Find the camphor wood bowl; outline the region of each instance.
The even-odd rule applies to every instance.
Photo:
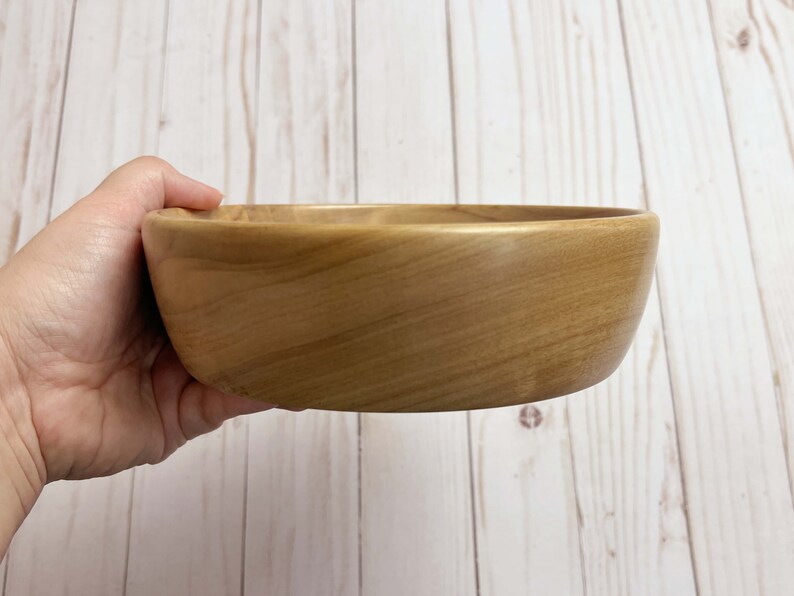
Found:
[[[653,213],[626,209],[472,205],[278,205],[270,206],[228,206],[204,213],[172,208],[148,214],[142,227],[145,253],[158,307],[175,350],[194,378],[224,391],[294,408],[387,412],[438,411],[481,408],[530,402],[575,392],[601,381],[614,371],[627,351],[644,310],[656,258],[659,224]]]

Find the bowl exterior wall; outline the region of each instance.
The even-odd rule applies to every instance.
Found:
[[[526,403],[577,391],[605,379],[622,361],[642,316],[653,273],[658,239],[658,219],[652,214],[602,219],[505,224],[390,226],[261,224],[228,226],[167,219],[153,214],[144,221],[144,247],[158,306],[172,343],[188,370],[203,383],[234,393],[285,406],[366,411],[445,411]]]

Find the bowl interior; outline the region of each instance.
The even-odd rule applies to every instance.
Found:
[[[160,215],[168,218],[241,223],[261,223],[395,225],[505,223],[613,218],[637,215],[645,212],[630,209],[592,207],[567,207],[512,205],[454,205],[236,205],[222,206],[212,211],[194,211],[176,208],[161,211]]]

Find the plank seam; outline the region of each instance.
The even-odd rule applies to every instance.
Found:
[[[357,109],[358,105],[357,98],[358,93],[357,82],[357,63],[356,58],[357,52],[356,29],[356,0],[351,0],[351,62],[352,102],[353,120],[352,124],[353,146],[354,203],[359,204],[359,186],[358,163],[358,116]]]
[[[5,566],[3,576],[2,588],[2,592],[3,596],[7,595],[6,594],[6,590],[7,582],[9,571],[10,557],[11,559],[10,551],[10,547],[6,554],[5,561]]]
[[[356,0],[351,0],[351,80],[352,122],[353,177],[354,185],[354,203],[359,204],[358,135],[358,100],[357,67]],[[358,596],[363,595],[363,544],[362,521],[363,516],[362,497],[362,438],[363,414],[359,412],[356,416],[357,428],[357,479],[358,489],[357,508],[358,584]]]
[[[571,431],[568,397],[564,397],[565,402],[565,406],[563,410],[565,419],[565,424],[567,431],[571,465],[571,472],[577,520],[577,532],[580,554],[579,559],[582,584],[582,590],[583,596],[587,596],[588,592],[585,569],[585,548],[582,528],[583,524],[583,519],[577,483],[576,464],[573,446],[573,439]]]
[[[249,478],[250,428],[249,424],[245,424],[245,443],[246,447],[244,455],[244,469],[242,497],[242,521],[240,571],[240,592],[241,596],[245,595],[246,565],[246,550],[247,516],[248,498]]]
[[[262,0],[257,0],[257,19],[254,100],[254,121],[252,125],[254,133],[251,142],[249,162],[249,177],[250,182],[246,202],[250,204],[255,202],[255,194],[257,186],[258,127],[260,110],[259,106],[261,49]],[[247,523],[248,501],[250,467],[250,420],[245,419],[245,442],[243,488],[241,550],[240,595],[244,596],[246,583],[247,553]],[[245,89],[242,94],[245,98]]]
[[[457,114],[455,96],[454,61],[453,57],[451,17],[449,0],[445,0],[445,25],[448,78],[448,85],[450,104],[451,138],[453,166],[453,186],[455,204],[460,204],[458,157],[457,122]],[[473,563],[476,595],[480,596],[481,592],[479,561],[479,547],[476,514],[476,501],[474,475],[473,450],[473,444],[471,426],[471,412],[466,411],[466,431],[467,435],[470,506]]]
[[[362,536],[362,413],[357,413],[357,433],[358,437],[357,448],[357,458],[358,468],[357,472],[358,480],[358,526],[357,530],[358,542],[358,592],[359,596],[363,595],[363,559]]]
[[[256,25],[256,49],[254,75],[254,108],[251,110],[248,100],[245,72],[245,58],[246,46],[241,47],[240,74],[240,79],[242,94],[242,100],[245,106],[246,118],[246,136],[249,146],[248,183],[245,201],[248,205],[256,202],[257,174],[256,164],[258,153],[257,149],[258,145],[259,97],[261,50],[261,36],[262,0],[257,0]],[[246,20],[248,17],[248,4],[246,4],[244,15]]]
[[[158,129],[155,144],[155,154],[159,154],[160,135],[165,104],[165,81],[167,57],[167,51],[170,23],[170,16],[171,0],[165,0],[165,14],[163,34],[162,51],[163,58],[161,67],[160,80],[160,114],[158,120]]]
[[[471,426],[471,411],[466,411],[469,470],[470,504],[472,524],[472,536],[475,578],[475,588],[477,596],[480,596],[481,592],[479,565],[479,548],[476,517],[476,495],[474,478],[473,445]]]
[[[64,72],[64,78],[61,90],[61,98],[53,161],[49,192],[48,215],[48,223],[52,218],[52,210],[54,199],[55,183],[58,166],[61,141],[62,141],[63,118],[70,67],[74,28],[77,5],[77,0],[73,0],[72,3],[65,61]]]
[[[452,37],[450,11],[450,5],[449,0],[445,0],[446,41],[447,57],[448,81],[450,104],[451,134],[452,140],[453,176],[453,186],[455,203],[459,203],[459,186],[458,163],[457,122],[457,116],[455,96],[454,73],[454,63],[452,47]]]
[[[170,22],[170,0],[164,0],[164,20],[162,42],[162,62],[160,76],[160,107],[157,125],[157,131],[154,142],[155,145],[154,150],[155,155],[159,154],[160,131],[164,109],[164,89],[168,38]],[[134,507],[134,503],[136,476],[136,471],[134,468],[131,480],[132,484],[130,491],[129,514],[126,553],[122,591],[122,596],[126,596],[128,591],[128,574],[131,555],[131,538]]]
[[[775,391],[777,411],[780,426],[783,451],[786,464],[786,471],[789,487],[789,492],[792,499],[792,507],[794,507],[794,486],[791,475],[791,464],[787,447],[789,442],[785,421],[786,406],[782,398],[780,387],[774,381],[778,361],[770,330],[770,326],[766,308],[761,290],[761,281],[759,277],[752,232],[749,224],[747,203],[742,174],[737,153],[734,129],[730,106],[727,99],[727,90],[725,82],[724,66],[716,37],[713,8],[711,0],[705,0],[709,16],[709,26],[717,65],[733,160],[738,183],[738,189],[741,202],[744,224],[747,236],[757,295],[764,324],[764,331],[767,345],[770,373]],[[749,17],[752,22],[757,23],[749,1],[747,7]],[[759,34],[759,48],[761,43]]]
[[[131,471],[129,495],[128,512],[127,537],[125,552],[125,556],[122,583],[122,592],[123,596],[126,596],[127,590],[127,583],[129,567],[129,557],[131,540],[130,540],[132,528],[132,517],[134,493],[136,471],[134,467]]]
[[[71,55],[77,0],[72,0],[69,25],[69,31],[67,40],[65,61],[64,62],[64,79],[61,88],[61,100],[60,104],[58,122],[52,166],[47,210],[49,223],[52,216],[52,209],[58,160],[61,139],[65,101]],[[3,576],[2,587],[2,594],[5,596],[7,589],[7,583],[12,555],[10,547],[5,558],[6,563]]]
[[[692,529],[689,512],[689,506],[686,479],[683,469],[684,465],[684,455],[681,448],[681,442],[678,427],[678,417],[669,351],[670,347],[667,334],[661,291],[661,281],[656,271],[655,275],[657,296],[659,303],[660,321],[665,352],[665,357],[673,416],[673,424],[679,461],[678,466],[682,492],[684,516],[686,522],[688,546],[696,596],[700,596],[700,585],[692,540]],[[642,141],[637,114],[637,105],[634,82],[631,65],[631,60],[626,33],[623,0],[616,0],[618,11],[623,53],[629,88],[635,132],[642,183],[642,194],[646,209],[650,209],[650,201],[647,187],[646,166]]]

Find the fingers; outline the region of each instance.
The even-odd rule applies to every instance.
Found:
[[[180,402],[180,425],[185,436],[188,440],[216,429],[225,421],[238,416],[260,412],[272,409],[275,405],[225,393],[202,384],[197,381],[193,381],[183,390]]]
[[[163,436],[162,450],[151,459],[152,463],[164,459],[189,440],[218,428],[224,421],[237,416],[273,409],[274,405],[224,393],[209,387],[192,378],[179,360],[173,348],[169,343],[159,354],[152,368],[152,381],[157,409],[161,420]]]
[[[217,207],[221,201],[223,195],[216,189],[182,174],[167,162],[157,157],[147,156],[137,158],[121,166],[109,175],[92,194],[107,200],[130,202],[138,205],[146,212],[167,207],[180,207],[205,210]]]

